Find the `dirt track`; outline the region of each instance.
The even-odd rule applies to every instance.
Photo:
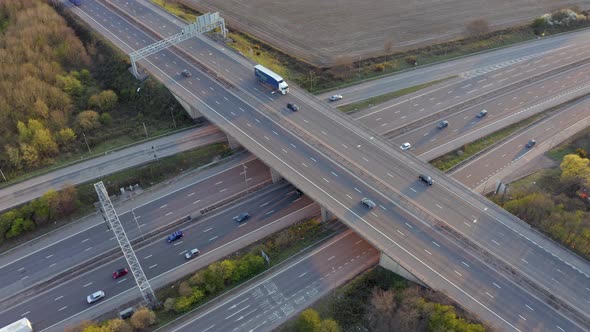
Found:
[[[350,57],[354,59],[383,53],[384,43],[388,40],[392,40],[395,50],[408,49],[427,44],[450,39],[464,34],[466,24],[475,19],[486,19],[493,27],[504,27],[528,22],[533,18],[549,11],[566,6],[577,5],[587,8],[590,4],[590,0],[387,0],[303,0],[295,1],[259,0],[187,0],[203,11],[212,10],[219,11],[229,24],[254,35],[289,53],[321,66],[329,65],[339,57]],[[515,7],[514,3],[522,4]]]

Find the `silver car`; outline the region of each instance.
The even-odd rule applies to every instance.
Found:
[[[195,248],[190,250],[185,253],[185,257],[187,260],[199,255],[200,251],[197,249]]]
[[[91,294],[87,296],[87,300],[88,304],[94,303],[95,302],[105,297],[105,293],[102,291],[98,291],[96,292]]]

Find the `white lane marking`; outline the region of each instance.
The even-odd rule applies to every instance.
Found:
[[[54,263],[49,266],[50,267],[52,267],[56,265],[56,263]]]
[[[54,256],[53,254],[49,255],[44,258],[48,259]]]
[[[386,173],[389,177],[393,178],[394,176],[392,174],[388,173]]]
[[[272,210],[268,212],[264,215],[268,215],[273,213],[275,211],[273,210]]]
[[[361,243],[362,241],[363,240],[358,240],[360,241],[355,242],[355,245]]]
[[[209,331],[211,329],[216,326],[215,324],[202,331],[203,332]]]
[[[520,318],[526,321],[526,318],[521,315],[518,315]]]
[[[357,192],[362,193],[359,189],[355,187],[356,188],[354,188]]]
[[[410,190],[414,191],[412,192],[417,192],[415,189],[410,187]]]
[[[297,148],[295,147],[297,146],[292,143],[289,144],[294,148]]]
[[[169,212],[165,214],[165,216],[169,216],[169,215],[173,214],[173,212]]]
[[[489,297],[493,299],[494,297],[494,296],[487,292],[484,293],[489,296]]]
[[[84,251],[88,251],[92,249],[92,247],[89,247],[84,250]]]
[[[121,284],[119,283],[122,283],[128,279],[126,278],[123,279],[117,282],[117,283]]]
[[[423,250],[430,255],[432,255],[432,253],[426,249]]]
[[[525,304],[525,307],[532,311],[534,311],[534,309],[528,305]]]
[[[243,308],[237,311],[231,315],[226,317],[225,319],[227,320],[228,319],[245,310],[251,306],[252,305],[248,305]]]
[[[466,263],[464,261],[460,262],[467,267],[469,268],[470,266]]]
[[[192,204],[196,204],[200,202],[202,200],[197,200],[192,203]]]
[[[25,316],[31,312],[29,311],[26,312],[22,314],[21,313],[21,317]]]
[[[55,297],[54,301],[57,301],[63,298],[65,296],[60,296],[56,298]]]
[[[353,199],[350,195],[346,194],[347,197],[352,200]]]
[[[218,238],[218,236],[216,236],[210,239],[208,240],[211,241],[212,241]]]
[[[330,181],[323,177],[322,178],[325,182],[330,183]]]
[[[22,268],[18,269],[18,271],[21,271],[25,269],[24,267],[20,267]]]
[[[435,206],[436,206],[441,209],[442,209],[442,205],[441,207],[439,204],[435,204]]]
[[[65,310],[67,307],[68,306],[65,306],[59,309],[57,310],[60,311]]]
[[[435,246],[439,247],[441,246],[437,243],[433,241],[432,242]]]
[[[387,211],[387,207],[386,209],[383,205],[379,205],[381,209],[382,208],[384,211]]]
[[[213,229],[212,227],[209,228],[203,231],[203,233],[205,233]]]
[[[83,240],[80,242],[83,243],[89,241],[89,238],[87,238]]]
[[[396,231],[403,236],[404,236],[406,235],[399,230]]]
[[[498,284],[494,283],[492,283],[493,285],[499,289],[501,288]]]
[[[462,277],[462,274],[455,270],[454,271],[455,273]]]
[[[332,171],[331,174],[335,176],[336,177],[338,177],[338,173],[337,175],[336,173]]]
[[[405,221],[405,225],[410,228],[413,229],[413,226],[406,222]]]
[[[308,273],[306,272],[302,273],[302,274],[297,277],[300,278],[306,275]]]
[[[194,193],[190,193],[189,195],[186,196],[189,197],[190,197],[194,195],[196,193],[192,192]]]
[[[91,282],[82,286],[84,287],[84,288],[89,286],[93,284],[93,282]]]
[[[493,243],[497,245],[500,245],[500,243],[496,242],[498,241],[492,240]]]
[[[155,264],[151,266],[148,268],[151,269],[157,266],[159,264]]]
[[[378,215],[373,212],[371,212],[372,215],[376,217],[378,217]]]
[[[263,204],[259,206],[261,208],[269,204],[271,202],[265,202],[267,203],[263,203]]]
[[[328,258],[328,261],[332,260],[332,259],[336,257],[334,256],[330,256],[332,257]],[[360,241],[359,240],[359,242],[360,242]]]
[[[528,261],[524,260],[526,259],[521,258],[521,259],[523,262],[528,264]]]
[[[557,324],[556,326],[557,328],[562,331],[565,332],[565,330],[559,326]]]
[[[167,204],[160,206],[160,209],[167,207]]]
[[[309,158],[312,160],[312,161],[317,163],[317,160],[312,157]]]

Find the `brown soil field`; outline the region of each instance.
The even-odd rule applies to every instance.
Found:
[[[327,66],[334,63],[339,58],[355,60],[383,54],[386,41],[392,41],[394,51],[413,49],[418,47],[464,36],[467,24],[476,19],[485,19],[494,29],[529,23],[534,18],[550,11],[569,6],[579,5],[584,9],[590,7],[590,0],[386,0],[299,0],[295,1],[261,0],[182,0],[201,11],[219,11],[229,25],[252,35],[287,53],[319,66]]]

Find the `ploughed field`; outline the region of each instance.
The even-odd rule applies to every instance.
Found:
[[[568,6],[579,5],[583,10],[589,6],[589,0],[294,0],[288,1],[266,0],[182,0],[195,6],[203,11],[216,10],[221,12],[227,23],[251,34],[289,53],[321,66],[333,64],[339,56],[355,60],[360,57],[383,54],[385,41],[391,40],[395,50],[409,49],[455,38],[464,35],[466,24],[476,19],[485,19],[494,27],[505,27],[527,23],[536,17],[556,9]]]

